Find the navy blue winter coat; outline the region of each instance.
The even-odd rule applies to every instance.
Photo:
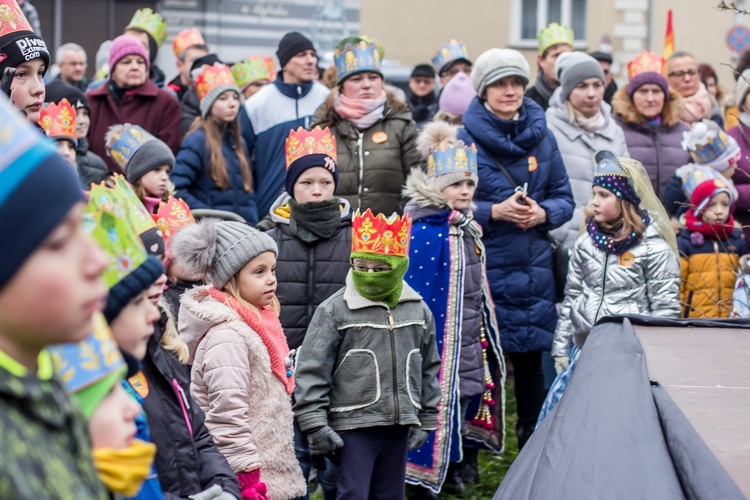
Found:
[[[507,352],[524,352],[550,349],[557,320],[555,305],[556,292],[554,282],[552,248],[546,233],[571,219],[574,208],[574,201],[568,176],[554,136],[547,128],[545,114],[541,107],[529,98],[524,98],[517,121],[500,119],[485,108],[483,101],[475,97],[463,117],[464,128],[459,133],[459,138],[477,145],[479,181],[474,200],[477,206],[474,218],[483,226],[487,260],[487,273],[499,325],[503,350]],[[547,222],[524,231],[509,222],[491,220],[491,207],[513,195],[515,188],[497,166],[497,161],[504,165],[518,185],[528,182],[528,195],[546,210]]]
[[[199,129],[185,137],[176,158],[175,167],[170,177],[176,188],[176,197],[183,199],[191,209],[213,209],[233,212],[243,217],[249,225],[255,225],[258,221],[258,215],[255,192],[244,192],[239,160],[235,150],[235,142],[229,130],[225,133],[222,143],[222,153],[226,163],[230,185],[225,191],[219,188],[209,174],[210,160],[211,155],[207,145],[204,130]],[[246,147],[245,154],[249,158]]]

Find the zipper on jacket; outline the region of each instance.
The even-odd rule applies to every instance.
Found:
[[[315,256],[315,247],[311,246],[308,252],[308,282],[307,286],[306,309],[306,316],[305,321],[308,325],[312,318],[314,305],[313,304],[314,280],[315,274],[314,270]]]
[[[364,166],[363,143],[363,132],[358,132],[358,138],[357,143],[359,162],[359,178],[358,201],[358,208],[362,207],[362,200],[361,202],[363,186]]]
[[[192,427],[187,410],[191,407],[190,406],[184,391],[176,379],[172,379],[171,384],[177,395],[179,401],[187,427],[191,436],[193,435],[193,431]]]
[[[595,324],[598,319],[599,314],[605,298],[606,273],[607,272],[608,262],[610,254],[606,252],[605,257],[605,262],[603,275],[602,280],[602,291],[599,305],[596,312],[592,326],[593,328],[593,324]]]
[[[299,119],[299,99],[301,99],[302,95],[302,89],[300,85],[298,85],[297,88],[298,96],[296,100],[295,101],[295,109],[296,119]]]
[[[395,413],[394,426],[399,423],[400,412],[398,396],[398,383],[397,372],[396,357],[395,334],[394,330],[395,324],[390,307],[387,310],[387,317],[390,341],[391,345],[392,365],[393,385],[393,389],[395,409]]]
[[[722,270],[718,242],[714,239],[713,244],[715,257],[717,276],[717,286],[718,290],[717,301],[717,306],[719,317],[721,319],[721,313],[724,308],[722,298],[722,291],[721,268]]]

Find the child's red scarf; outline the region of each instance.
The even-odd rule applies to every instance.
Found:
[[[711,224],[703,222],[701,219],[695,216],[692,209],[687,211],[685,219],[685,225],[690,232],[698,232],[711,239],[726,239],[734,232],[734,219],[731,215],[725,223],[715,223]]]
[[[280,322],[274,311],[268,307],[259,309],[262,319],[242,305],[233,297],[226,293],[211,287],[207,290],[212,297],[236,311],[241,317],[260,337],[268,351],[270,358],[272,371],[285,387],[287,393],[291,395],[295,387],[294,375],[287,376],[288,370],[286,363],[289,353],[288,345]]]

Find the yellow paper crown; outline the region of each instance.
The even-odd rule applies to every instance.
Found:
[[[648,72],[655,72],[666,77],[666,63],[665,59],[652,52],[644,50],[627,63],[628,75],[628,79],[631,80],[637,75]]]
[[[182,199],[178,199],[174,197],[169,197],[168,201],[160,204],[157,211],[152,217],[160,231],[162,232],[165,242],[176,232],[187,225],[196,223],[195,219],[189,207]]]
[[[244,60],[234,64],[231,68],[232,74],[238,86],[242,88],[255,81],[263,79],[270,80],[275,79],[275,70],[273,60],[269,57],[252,56]]]
[[[549,48],[558,44],[566,44],[573,47],[574,43],[574,33],[572,29],[567,26],[556,23],[552,23],[540,30],[538,35],[539,47],[539,53],[542,54]]]
[[[179,59],[187,49],[196,45],[205,45],[205,41],[200,31],[196,28],[191,28],[182,31],[175,36],[172,44],[175,57]]]
[[[146,32],[153,37],[158,47],[161,47],[167,37],[167,26],[162,16],[150,8],[143,8],[136,11],[126,29],[135,29]]]
[[[117,218],[128,219],[139,236],[157,225],[130,185],[121,174],[116,174],[111,178],[103,181],[99,184],[92,184],[87,211],[91,213],[103,211],[112,211]]]
[[[77,143],[77,138],[75,130],[76,113],[75,109],[65,97],[58,104],[50,103],[47,107],[42,109],[39,118],[39,124],[44,129],[47,136],[53,139],[69,139]]]
[[[286,162],[287,170],[293,162],[305,156],[316,154],[328,155],[335,163],[337,159],[336,140],[328,127],[322,129],[317,125],[312,131],[308,131],[301,127],[294,131],[292,130],[286,140],[285,146]]]
[[[358,210],[352,221],[352,253],[356,252],[395,256],[408,257],[412,222],[409,215],[399,216],[395,213],[387,218],[382,214],[375,216],[368,208],[363,215]]]
[[[211,66],[207,65],[203,67],[200,73],[195,80],[196,90],[200,101],[212,90],[221,86],[228,86],[237,87],[235,80],[229,67],[220,63],[215,63]]]

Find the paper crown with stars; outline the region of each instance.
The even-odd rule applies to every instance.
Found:
[[[452,39],[448,43],[442,44],[435,53],[432,59],[432,61],[439,75],[446,66],[459,60],[463,60],[470,63],[470,60],[464,43]]]
[[[384,49],[373,40],[363,36],[361,37],[350,37],[343,40],[338,44],[334,52],[334,61],[338,75],[338,84],[340,84],[347,78],[355,74],[368,71],[377,73],[382,75],[381,70],[382,60],[384,56]]]
[[[352,253],[366,253],[393,256],[408,257],[412,222],[408,215],[399,216],[395,213],[387,218],[382,214],[374,215],[369,208],[363,213],[357,212],[352,221]]]
[[[566,44],[573,47],[575,38],[574,32],[570,27],[553,22],[539,31],[538,35],[539,49],[539,53],[542,54],[551,47],[558,44]]]
[[[70,141],[75,145],[77,144],[77,139],[75,127],[76,117],[76,110],[65,97],[57,104],[51,103],[41,110],[38,124],[44,129],[47,136],[53,139],[60,140],[64,139]]]
[[[336,163],[337,157],[336,140],[328,127],[322,129],[317,125],[312,131],[308,131],[301,127],[294,131],[290,131],[285,143],[286,168],[289,169],[292,164],[297,160],[303,157],[315,154],[320,154],[328,156]]]
[[[205,45],[205,41],[200,31],[196,28],[191,28],[182,31],[175,36],[172,45],[174,53],[176,58],[180,59],[186,50],[191,47],[198,45]]]
[[[143,31],[149,34],[154,40],[159,48],[162,46],[167,37],[167,25],[161,15],[150,8],[143,8],[136,11],[126,29],[133,29]]]

